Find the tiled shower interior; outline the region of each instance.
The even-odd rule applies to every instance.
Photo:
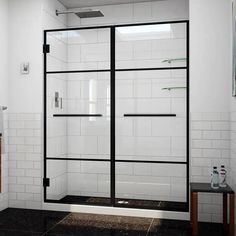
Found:
[[[186,68],[186,23],[178,23],[174,24],[163,24],[129,27],[116,27],[116,69],[143,68],[169,68],[163,70],[117,71],[115,88],[116,104],[116,162],[115,166],[116,186],[116,197],[124,199],[135,199],[186,202],[187,161],[186,138],[186,110],[187,88],[186,69],[170,69],[174,67]],[[47,156],[53,159],[47,160],[47,176],[50,180],[50,185],[47,189],[47,199],[59,200],[69,195],[74,196],[110,197],[110,106],[110,72],[62,73],[57,73],[58,71],[91,70],[110,70],[110,29],[95,29],[60,31],[48,32],[47,42],[50,46],[50,51],[47,55],[47,69],[50,73],[47,77]],[[170,117],[137,117],[123,116],[129,114],[173,114],[177,116]],[[63,115],[74,115],[77,114],[96,114],[101,115],[96,117],[69,117]],[[153,163],[153,161],[170,161],[175,163]],[[82,161],[72,160],[75,158],[83,159]],[[123,162],[131,160],[136,162]],[[137,162],[143,160],[147,163]],[[136,32],[141,30],[142,34]]]

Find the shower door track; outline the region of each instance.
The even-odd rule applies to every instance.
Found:
[[[83,161],[87,161],[110,162],[110,193],[109,203],[92,203],[80,202],[74,204],[82,205],[93,205],[113,207],[135,208],[142,209],[150,209],[170,211],[189,212],[189,149],[190,151],[189,142],[189,121],[190,117],[189,112],[189,98],[190,100],[189,91],[189,47],[189,20],[182,20],[176,21],[155,22],[131,24],[111,25],[84,27],[67,28],[44,30],[44,37],[43,51],[44,57],[44,127],[43,125],[44,133],[44,176],[43,180],[44,196],[44,203],[64,203],[59,200],[52,200],[47,198],[47,188],[50,184],[50,181],[47,177],[47,160],[64,160]],[[115,127],[116,118],[115,115],[115,95],[115,80],[116,72],[125,71],[148,71],[151,70],[186,70],[186,145],[186,161],[179,162],[173,161],[149,161],[141,160],[137,161],[133,160],[116,160],[115,145],[116,132]],[[110,138],[110,159],[94,159],[72,158],[64,158],[48,157],[47,154],[47,83],[47,75],[50,74],[89,73],[95,73],[97,72],[110,72],[111,102],[111,107]],[[116,69],[115,62],[116,64],[115,55],[115,31],[117,27],[142,26],[148,25],[169,24],[177,24],[180,23],[186,23],[186,66],[176,67],[139,68]],[[115,195],[115,164],[120,162],[135,163],[172,164],[181,165],[186,165],[186,202],[171,202],[159,201],[160,205],[150,206],[144,205],[126,204],[118,204],[117,201],[122,199],[117,199]],[[47,71],[47,55],[50,51],[50,45],[47,44],[47,34],[51,32],[63,31],[86,30],[95,29],[110,29],[110,69],[100,70],[81,70],[59,71]],[[131,202],[139,201],[135,199],[123,199]],[[125,116],[139,116],[136,114],[125,114]],[[175,116],[175,114],[163,114],[167,116]],[[143,116],[150,116],[150,114],[140,114]],[[181,207],[177,206],[181,203]],[[139,200],[143,202],[146,200]],[[75,203],[68,203],[73,204]]]

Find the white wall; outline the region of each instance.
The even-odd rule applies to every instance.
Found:
[[[191,112],[229,112],[229,97],[231,94],[231,82],[230,78],[231,70],[230,63],[231,59],[230,54],[230,19],[231,12],[229,10],[230,0],[190,0],[190,71],[191,81],[190,79],[191,91],[190,95],[191,101]]]
[[[3,105],[7,105],[8,103],[8,68],[7,70],[8,62],[8,1],[6,0],[0,0],[0,26],[1,30],[0,39],[0,49],[1,53],[0,60],[0,106]]]
[[[231,17],[230,0],[190,0],[190,99],[191,121],[191,180],[201,182],[209,182],[211,169],[215,165],[219,167],[222,163],[226,165],[228,171],[230,167],[230,106],[229,98],[231,95],[231,70],[230,23]],[[222,199],[220,195],[216,195],[202,194],[199,200],[200,204],[199,206],[200,220],[207,221],[214,221],[218,222],[222,221]]]
[[[9,1],[9,68],[9,112],[42,112],[43,79],[42,78],[43,67],[42,54],[42,41],[43,37],[42,30],[42,0],[26,0],[22,1],[14,0]],[[30,74],[26,75],[22,75],[20,72],[20,67],[23,62],[30,62]]]
[[[0,38],[0,90],[0,106],[8,106],[8,0],[0,0],[0,27],[1,31]],[[5,152],[2,156],[2,192],[0,195],[0,210],[5,209],[8,205],[8,156]],[[3,142],[2,146],[7,153],[6,147],[7,141],[7,122],[5,122],[7,117],[4,111],[4,121],[0,120],[0,122],[4,122],[4,128],[3,132],[4,144]]]
[[[43,59],[42,55],[43,35],[43,29],[65,27],[64,19],[65,22],[66,17],[56,17],[55,13],[55,9],[65,9],[58,1],[36,0],[26,0],[22,1],[14,0],[9,1],[9,83],[9,112],[20,112],[27,113],[42,112],[43,106]],[[30,72],[27,76],[20,73],[20,67],[23,62],[30,62]]]

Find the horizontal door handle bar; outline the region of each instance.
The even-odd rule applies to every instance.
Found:
[[[52,116],[57,117],[101,117],[104,115],[100,114],[55,114]]]
[[[176,114],[124,114],[124,117],[176,117]]]
[[[128,163],[140,163],[155,164],[176,164],[185,165],[188,163],[185,161],[153,161],[149,160],[151,161],[145,160],[122,160],[116,159],[115,162]]]

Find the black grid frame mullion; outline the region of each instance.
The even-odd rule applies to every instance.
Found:
[[[110,88],[111,94],[110,93],[111,102],[111,106],[110,111],[111,109],[111,113],[110,134],[111,132],[110,140],[111,148],[110,146],[111,154],[110,152],[111,161],[111,165],[110,169],[111,171],[110,175],[111,187],[110,193],[111,191],[111,202],[112,206],[115,206],[115,187],[116,183],[115,168],[115,158],[116,152],[115,154],[116,140],[116,134],[115,129],[116,129],[115,125],[116,113],[116,105],[115,98],[116,100],[115,78],[116,74],[115,70],[116,66],[115,61],[116,63],[116,49],[115,44],[116,38],[115,31],[115,27],[111,27],[110,30],[110,37],[111,50],[110,48],[111,72],[110,84],[111,90]]]

